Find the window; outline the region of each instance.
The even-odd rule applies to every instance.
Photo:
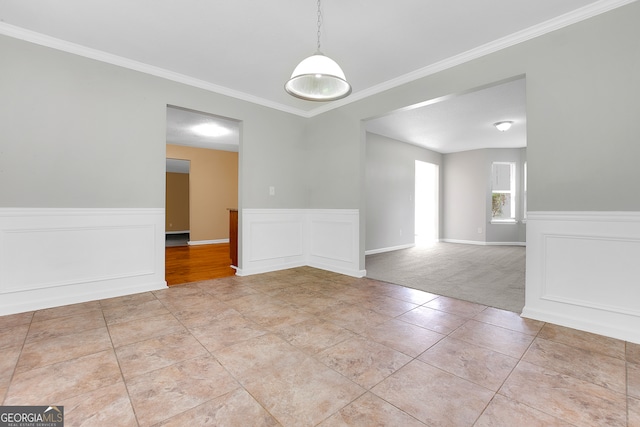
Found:
[[[516,164],[512,162],[494,162],[492,165],[492,222],[515,222],[516,218],[516,188],[515,184],[516,180]]]

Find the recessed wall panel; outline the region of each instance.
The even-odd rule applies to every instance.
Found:
[[[589,307],[626,313],[640,316],[639,298],[640,278],[640,240],[609,237],[554,235],[547,235],[544,240],[545,250],[544,280],[542,298]]]

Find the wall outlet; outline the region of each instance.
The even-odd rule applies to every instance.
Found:
[[[270,196],[274,196],[275,194],[275,187],[273,186],[269,186],[269,194]]]
[[[477,229],[477,233],[480,234],[482,234],[483,231],[481,227],[478,227]]]
[[[401,227],[399,231],[400,236],[402,236],[403,231],[402,231]]]

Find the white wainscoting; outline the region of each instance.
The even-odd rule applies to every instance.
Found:
[[[248,275],[302,266],[306,265],[305,248],[305,225],[306,215],[305,210],[291,209],[241,209],[242,243],[239,247],[242,251],[242,267],[236,271],[238,275]]]
[[[66,209],[44,208],[0,208],[0,315],[15,313],[165,288],[164,273],[164,209]]]
[[[308,265],[314,267],[356,277],[363,277],[366,273],[359,269],[359,210],[309,210],[307,218],[308,222]]]
[[[529,212],[527,229],[526,301],[522,316],[634,342],[640,344],[640,212]]]
[[[314,267],[357,277],[364,277],[364,272],[359,269],[359,211],[353,210],[275,209],[241,209],[242,237],[242,268],[237,270],[238,275],[249,275],[308,265]]]

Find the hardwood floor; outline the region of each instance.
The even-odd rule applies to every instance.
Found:
[[[231,261],[229,244],[213,244],[209,245],[165,247],[165,277],[168,285],[170,286],[198,281],[231,276],[235,275],[235,270],[230,267]]]

